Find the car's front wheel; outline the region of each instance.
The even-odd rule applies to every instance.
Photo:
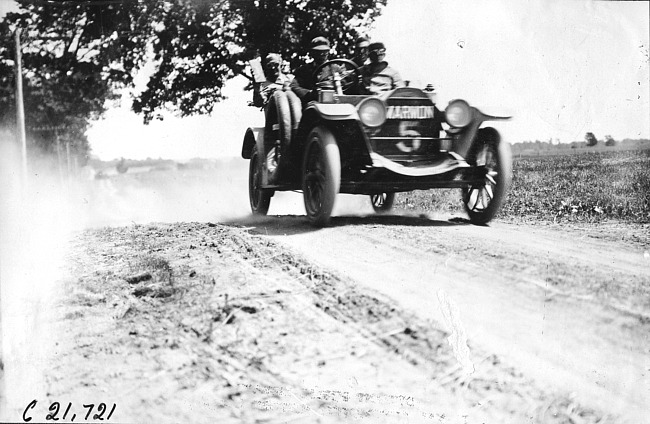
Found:
[[[316,127],[309,134],[304,151],[302,173],[302,185],[304,201],[307,216],[311,223],[317,226],[324,226],[328,224],[334,207],[336,196],[339,192],[341,168],[339,149],[333,134],[326,127]]]
[[[387,213],[391,211],[393,207],[395,197],[395,193],[381,193],[377,194],[370,195],[371,203],[373,208],[376,213]]]
[[[266,215],[270,205],[270,198],[272,197],[273,191],[262,189],[263,162],[264,159],[260,157],[256,144],[252,150],[249,168],[249,199],[252,212],[255,215]]]
[[[480,129],[479,139],[472,147],[467,157],[467,162],[477,167],[482,176],[481,181],[463,189],[462,198],[465,209],[472,223],[476,225],[485,225],[497,214],[505,198],[511,183],[512,175],[512,157],[509,143],[501,141],[499,133],[493,128]]]

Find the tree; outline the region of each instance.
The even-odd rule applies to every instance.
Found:
[[[295,66],[305,57],[310,39],[319,35],[327,36],[340,55],[350,55],[354,40],[358,34],[367,30],[388,0],[126,0],[17,0],[22,12],[8,14],[0,24],[0,85],[3,91],[0,101],[0,121],[12,121],[15,112],[13,31],[21,27],[26,35],[22,46],[28,136],[44,148],[52,150],[55,141],[69,141],[80,153],[88,148],[84,134],[89,120],[99,118],[107,108],[107,101],[116,99],[121,88],[134,88],[134,74],[146,64],[153,64],[154,69],[143,92],[134,94],[132,110],[142,114],[145,122],[162,117],[159,111],[170,110],[182,116],[211,113],[215,103],[223,99],[222,89],[226,81],[236,75],[248,76],[247,60],[272,52],[280,53]]]
[[[247,69],[247,61],[257,56],[264,56],[270,52],[279,53],[295,67],[305,58],[311,38],[322,35],[328,38],[339,55],[350,56],[356,35],[366,30],[379,13],[388,0],[230,0],[214,0],[174,1],[167,7],[154,0],[145,0],[143,5],[156,11],[147,23],[147,31],[153,31],[151,42],[156,69],[150,79],[146,89],[134,99],[133,110],[143,114],[146,122],[156,116],[156,110],[171,109],[186,115],[211,112],[214,104],[222,98],[221,90],[226,80],[238,74],[253,80]]]
[[[102,115],[106,108],[106,101],[117,98],[116,90],[133,82],[129,71],[144,62],[137,60],[141,54],[137,43],[119,39],[115,34],[130,28],[129,24],[135,5],[109,4],[95,5],[88,2],[18,1],[22,13],[9,13],[0,24],[0,86],[4,87],[0,101],[0,124],[10,125],[15,116],[15,60],[16,54],[14,34],[19,27],[23,30],[21,41],[26,129],[28,137],[35,145],[46,151],[53,151],[59,143],[68,144],[73,152],[84,158],[88,150],[88,143],[85,134],[89,121]],[[121,62],[134,61],[130,70],[116,65],[118,57]]]
[[[613,138],[611,135],[606,135],[605,138],[605,145],[609,147],[615,146],[618,143]]]
[[[586,145],[590,147],[596,145],[598,141],[595,136],[592,132],[587,132],[585,136]]]

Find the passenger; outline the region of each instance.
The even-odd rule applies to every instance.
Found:
[[[355,52],[354,56],[351,60],[360,68],[366,64],[369,56],[369,52],[368,48],[370,43],[367,37],[362,36],[357,39],[355,45]]]
[[[317,37],[311,40],[310,55],[314,60],[298,68],[295,72],[295,76],[291,84],[291,89],[301,100],[304,106],[310,101],[316,100],[318,96],[316,81],[314,81],[314,71],[321,65],[327,61],[329,57],[330,45],[329,41],[324,37]],[[320,76],[325,76],[332,71],[324,68]]]
[[[373,94],[377,94],[386,91],[405,86],[405,84],[397,71],[390,67],[384,59],[386,52],[384,44],[380,42],[374,42],[369,45],[369,55],[370,63],[362,67],[362,76],[364,84],[368,91]]]
[[[282,59],[280,55],[276,53],[269,53],[266,57],[264,63],[264,73],[267,80],[260,84],[256,84],[254,88],[254,106],[262,107],[266,105],[276,89],[281,89],[291,81],[288,76],[281,71]]]

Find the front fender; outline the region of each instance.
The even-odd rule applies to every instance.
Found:
[[[252,148],[256,143],[259,152],[264,152],[264,128],[260,127],[256,127],[254,128],[247,128],[243,142],[241,154],[242,158],[247,159],[251,159]]]
[[[359,118],[356,107],[354,105],[345,103],[320,103],[312,102],[306,107],[306,112],[311,111],[324,120],[358,120]]]
[[[506,121],[511,119],[511,116],[504,116],[488,115],[483,113],[476,108],[472,108],[473,119],[469,125],[461,130],[447,130],[447,132],[455,138],[453,151],[463,157],[466,157],[474,141],[481,130],[480,128],[484,121]],[[456,131],[456,135],[452,134]]]

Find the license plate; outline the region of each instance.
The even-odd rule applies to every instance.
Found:
[[[407,119],[411,120],[418,119],[430,119],[434,118],[434,106],[387,106],[387,119]]]

